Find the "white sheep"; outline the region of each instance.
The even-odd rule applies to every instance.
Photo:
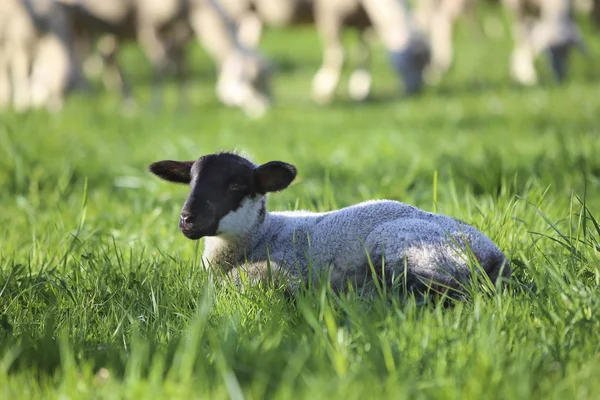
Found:
[[[568,56],[571,47],[584,48],[582,35],[573,16],[574,0],[501,0],[513,18],[512,28],[514,37],[514,46],[510,60],[510,73],[513,79],[522,85],[534,85],[538,80],[534,60],[542,53],[547,53],[554,75],[559,81],[564,79],[566,75]],[[415,11],[417,23],[423,31],[428,33],[431,44],[431,59],[430,70],[436,80],[449,70],[453,61],[453,45],[452,40],[454,24],[459,15],[472,11],[478,0],[419,0]]]
[[[410,93],[419,91],[422,86],[422,73],[428,61],[428,46],[422,34],[414,28],[412,17],[405,0],[220,0],[223,9],[239,23],[239,39],[251,47],[258,46],[262,30],[262,24],[278,27],[297,24],[314,23],[321,39],[323,54],[322,63],[312,81],[312,98],[319,103],[327,103],[332,100],[338,85],[346,56],[342,38],[344,28],[348,27],[356,29],[360,35],[357,47],[358,61],[349,79],[349,95],[356,100],[364,100],[370,93],[372,79],[370,70],[371,56],[368,35],[372,28],[385,47],[395,71],[403,81],[405,92]]]
[[[535,67],[535,58],[542,53],[547,53],[554,74],[557,80],[561,81],[566,77],[568,57],[571,48],[576,47],[586,52],[582,34],[574,18],[574,0],[502,0],[514,16],[515,22],[513,27],[515,44],[511,58],[511,74],[516,81],[525,85],[531,85],[536,83],[538,79]]]
[[[305,211],[270,212],[266,210],[266,193],[284,190],[296,177],[296,168],[286,162],[274,161],[258,165],[239,155],[231,153],[219,153],[204,156],[195,161],[160,161],[150,165],[150,171],[159,177],[170,182],[189,184],[192,189],[181,211],[179,226],[185,237],[195,240],[205,237],[203,261],[226,272],[235,272],[247,262],[248,272],[258,278],[266,274],[268,264],[274,274],[282,274],[295,281],[314,279],[325,271],[329,271],[332,288],[343,289],[349,282],[359,287],[373,281],[372,266],[376,277],[387,284],[399,280],[410,290],[423,293],[428,288],[441,292],[448,291],[455,295],[470,278],[474,259],[493,282],[510,276],[510,268],[504,255],[491,240],[473,227],[450,217],[423,211],[409,205],[390,200],[368,201],[335,211],[320,213]]]
[[[72,39],[66,21],[64,10],[53,0],[1,0],[0,5],[0,108],[11,106],[16,110],[21,111],[34,107],[46,107],[52,110],[56,110],[62,107],[65,94],[80,75],[73,58]]]
[[[190,38],[195,35],[214,61],[218,70],[217,95],[222,102],[228,105],[237,106],[250,113],[262,114],[270,105],[270,68],[263,56],[252,50],[246,48],[237,41],[234,24],[220,6],[217,0],[57,0],[69,11],[76,29],[81,36],[90,38],[108,34],[112,35],[115,45],[110,46],[111,50],[104,54],[105,59],[114,64],[108,66],[118,72],[122,79],[123,74],[115,63],[115,52],[118,48],[118,41],[137,40],[152,65],[154,77],[153,104],[158,107],[162,98],[161,90],[163,77],[171,63],[175,65],[180,84],[184,84],[187,73],[186,58],[186,46]]]

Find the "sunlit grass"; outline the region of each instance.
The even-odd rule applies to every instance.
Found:
[[[72,96],[62,114],[2,114],[0,127],[0,399],[55,397],[65,394],[72,398],[268,398],[595,398],[600,396],[600,296],[600,157],[598,72],[579,55],[573,55],[572,78],[565,86],[553,85],[544,69],[542,87],[518,89],[507,78],[508,35],[489,44],[472,38],[467,28],[459,31],[458,62],[446,80],[414,100],[394,97],[397,83],[380,52],[376,52],[373,100],[359,105],[348,102],[343,82],[338,101],[329,107],[314,106],[309,97],[310,79],[319,62],[318,39],[312,30],[269,33],[264,44],[281,67],[276,83],[277,106],[263,119],[251,120],[216,103],[210,66],[204,54],[195,48],[191,103],[186,111],[175,109],[176,86],[169,85],[165,110],[155,114],[148,109],[148,70],[137,49],[127,49],[127,68],[133,75],[140,107],[132,117],[120,113],[116,95]],[[360,297],[353,293],[337,295],[323,287],[288,300],[281,289],[266,285],[241,291],[217,280],[200,266],[201,243],[186,240],[177,229],[177,216],[188,189],[158,181],[147,172],[147,164],[162,159],[193,159],[205,153],[237,147],[249,151],[259,163],[277,159],[296,164],[300,175],[290,188],[269,198],[270,209],[307,209],[325,211],[373,198],[395,199],[466,220],[492,238],[514,263],[514,281],[498,293],[474,292],[471,299],[449,308],[386,296]],[[590,34],[589,45],[598,53],[598,38]]]

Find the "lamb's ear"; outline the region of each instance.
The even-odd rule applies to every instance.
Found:
[[[262,193],[278,191],[285,189],[294,179],[296,177],[297,171],[293,165],[284,162],[276,161],[271,161],[255,168],[255,182],[257,186],[257,192]]]
[[[153,163],[149,166],[149,170],[160,178],[167,181],[177,183],[189,184],[191,180],[191,168],[195,161],[176,161],[166,160]]]

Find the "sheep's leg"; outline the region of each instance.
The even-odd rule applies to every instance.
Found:
[[[135,107],[135,101],[132,94],[132,88],[117,60],[119,48],[119,42],[116,36],[110,35],[106,35],[98,41],[98,48],[104,66],[103,81],[105,87],[112,89],[116,89],[120,91],[123,102],[126,108]]]
[[[443,0],[440,4],[438,9],[434,12],[431,24],[431,48],[432,58],[431,63],[432,69],[431,71],[438,79],[449,70],[452,64],[454,55],[453,52],[453,27],[458,16],[466,10],[467,0]]]
[[[448,71],[452,62],[453,54],[452,32],[453,22],[450,15],[448,15],[442,10],[437,10],[432,20],[431,27],[431,47],[432,53],[431,68],[432,66],[431,72],[440,76]]]
[[[31,95],[30,90],[30,78],[29,74],[30,64],[30,56],[24,48],[17,46],[14,51],[10,60],[11,66],[11,77],[13,89],[13,106],[16,111],[23,111],[30,107],[30,99]]]
[[[0,110],[7,108],[10,104],[11,94],[11,86],[8,61],[7,55],[2,48],[2,44],[0,44]]]
[[[162,107],[164,86],[163,78],[168,69],[168,62],[166,46],[164,42],[159,36],[157,29],[150,24],[142,24],[138,31],[138,38],[140,43],[152,65],[153,71],[153,85],[151,99],[151,108],[158,109]]]
[[[342,28],[342,19],[336,13],[330,12],[316,12],[316,24],[323,43],[323,60],[320,68],[314,77],[312,83],[312,94],[313,98],[316,102],[321,104],[328,103],[332,100],[338,85],[345,57],[343,45],[341,38]]]
[[[369,96],[371,88],[372,78],[370,69],[371,59],[371,49],[368,41],[366,29],[359,32],[359,41],[357,47],[357,65],[355,69],[352,73],[349,80],[349,93],[351,98],[357,101],[364,101]]]
[[[258,15],[254,12],[246,12],[241,18],[239,22],[238,31],[238,39],[240,43],[244,46],[249,48],[254,49],[258,48],[261,38],[263,29],[263,25]]]
[[[55,112],[62,108],[64,101],[64,95],[68,87],[69,75],[71,71],[71,62],[70,55],[67,48],[59,38],[53,35],[46,35],[38,40],[35,56],[32,61],[32,65],[30,79],[30,103],[34,108],[46,107],[47,110]]]
[[[590,19],[591,17],[593,23],[595,24],[596,28],[600,28],[600,0],[593,0],[592,8],[590,14]]]
[[[229,55],[235,51],[236,45],[235,31],[232,22],[225,19],[224,11],[219,8],[219,4],[213,1],[206,1],[193,9],[189,14],[190,24],[195,35],[202,46],[216,64],[218,71],[218,75],[216,89],[217,96],[220,102],[229,106],[235,106],[240,104],[242,100],[240,93],[242,90],[237,78],[236,73],[230,73],[232,69],[236,72],[242,68],[242,65],[237,64],[234,68],[223,68]]]
[[[374,27],[389,54],[391,62],[396,72],[401,78],[404,83],[405,93],[410,94],[420,91],[423,81],[423,73],[428,60],[428,46],[421,34],[412,27],[412,18],[405,0],[362,0],[362,4]]]
[[[543,50],[547,52],[552,69],[557,80],[561,81],[566,78],[567,72],[569,54],[572,47],[577,47],[585,54],[586,50],[582,35],[576,23],[573,18],[573,4],[572,0],[549,0],[541,3],[541,18],[534,28],[532,35],[534,42],[534,47],[538,52]]]
[[[522,17],[518,16],[514,24],[513,31],[515,44],[511,55],[510,64],[510,72],[512,77],[519,83],[523,85],[533,85],[537,83],[537,75],[534,64],[535,52],[529,39],[530,33],[529,23]]]
[[[100,58],[94,58],[92,49],[93,47],[93,41],[91,35],[86,32],[80,32],[74,37],[72,45],[73,51],[73,61],[77,68],[77,74],[74,75],[71,83],[74,90],[80,90],[86,93],[94,91],[86,76],[95,77],[99,75],[102,67],[99,62],[95,62]]]
[[[178,100],[177,108],[183,111],[189,103],[189,87],[188,83],[189,79],[189,72],[187,60],[187,54],[182,42],[177,41],[170,50],[171,56],[175,63],[176,73],[176,78],[179,88]]]
[[[189,14],[189,21],[193,32],[202,46],[218,67],[221,67],[229,54],[239,45],[235,36],[236,32],[235,23],[216,0],[207,0],[200,3],[191,10]]]

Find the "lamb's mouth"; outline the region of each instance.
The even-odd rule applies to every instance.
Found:
[[[183,233],[186,238],[193,240],[198,240],[205,236],[202,232],[194,229],[185,228],[181,228],[181,232]]]
[[[209,236],[215,236],[217,227],[212,224],[197,226],[192,225],[188,225],[180,226],[180,229],[186,238],[193,240],[198,240],[204,237]]]

